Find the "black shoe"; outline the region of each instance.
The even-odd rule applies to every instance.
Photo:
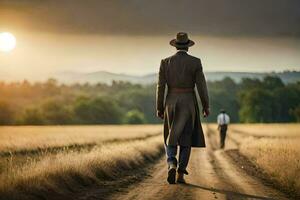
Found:
[[[168,171],[168,176],[167,180],[169,184],[175,184],[176,182],[175,183],[176,179],[176,168],[171,167]]]
[[[184,173],[178,173],[177,178],[177,183],[186,184],[186,182],[184,178]]]

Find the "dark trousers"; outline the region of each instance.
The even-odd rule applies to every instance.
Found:
[[[180,146],[179,153],[179,163],[177,160],[176,156],[178,147],[176,146],[165,145],[166,154],[167,158],[167,162],[169,166],[172,165],[176,166],[176,168],[178,164],[178,172],[187,174],[186,168],[188,164],[191,150],[191,147],[189,146]]]
[[[221,125],[220,128],[220,148],[224,148],[225,146],[225,142],[227,130],[227,125]]]

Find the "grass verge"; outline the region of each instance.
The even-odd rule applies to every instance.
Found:
[[[53,156],[46,157],[39,161],[30,163],[15,171],[4,179],[0,180],[0,199],[69,199],[75,199],[77,193],[85,188],[93,186],[100,186],[99,190],[105,188],[105,183],[109,182],[113,185],[119,181],[131,172],[138,170],[147,163],[152,162],[162,154],[163,150],[161,135],[144,140],[127,142],[122,143],[110,144],[95,148],[88,152],[65,153],[63,152]],[[99,199],[104,198],[105,193],[100,193]]]
[[[294,197],[300,198],[300,150],[299,145],[300,139],[294,139],[255,139],[251,138],[242,142],[239,150],[241,154],[247,157],[265,173],[270,177],[271,181],[277,184],[279,188],[285,191],[289,194]]]

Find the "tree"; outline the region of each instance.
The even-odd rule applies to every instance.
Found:
[[[120,123],[123,116],[121,110],[118,106],[114,101],[107,97],[98,97],[94,99],[87,98],[85,97],[80,97],[82,98],[78,98],[75,104],[74,109],[74,113],[78,120],[78,123],[89,124],[116,124]]]
[[[0,125],[8,125],[13,123],[14,119],[14,113],[11,107],[8,103],[4,101],[0,101]]]
[[[31,125],[41,125],[45,124],[45,121],[41,112],[38,108],[27,108],[24,113],[22,117],[21,122],[22,124]]]
[[[271,93],[268,91],[259,88],[257,89],[253,89],[249,91],[245,91],[241,93],[240,94],[239,100],[240,104],[240,109],[239,113],[240,119],[243,122],[249,123],[258,122],[264,123],[265,122],[272,122],[273,120],[272,105],[273,107],[273,99]]]
[[[63,102],[60,102],[54,99],[48,101],[42,105],[42,113],[46,122],[49,124],[70,124],[72,121],[72,114],[70,110],[65,106]]]
[[[126,90],[121,93],[117,97],[117,101],[121,108],[125,110],[125,112],[127,112],[133,110],[138,110],[143,113],[147,122],[151,123],[155,123],[159,122],[158,118],[156,118],[155,113],[155,87],[153,86],[148,86],[148,87],[136,89],[137,88],[130,90]]]
[[[273,113],[274,119],[273,117],[273,122],[288,122],[295,121],[296,117],[291,113],[297,106],[299,104],[300,98],[298,91],[293,88],[288,86],[289,87],[283,87],[275,89],[272,93],[273,99]]]
[[[264,77],[264,78],[262,83],[264,88],[267,89],[272,90],[278,88],[284,87],[284,84],[280,78],[276,76],[268,76]]]
[[[146,123],[146,121],[145,117],[143,113],[137,110],[132,110],[128,112],[127,112],[124,118],[124,123],[129,124],[142,124]]]
[[[51,78],[47,80],[48,81],[43,84],[44,88],[44,91],[47,92],[48,95],[50,96],[57,95],[61,93],[61,91],[58,85],[58,83],[56,79]]]
[[[262,86],[262,82],[258,79],[254,78],[256,79],[248,78],[242,78],[242,80],[240,84],[239,85],[240,90],[247,90],[257,88],[261,88]]]
[[[290,113],[294,116],[297,122],[300,122],[300,103],[297,107],[292,110],[291,111]]]
[[[225,109],[231,119],[231,122],[239,122],[239,117],[238,113],[239,109],[239,105],[236,97],[235,94],[229,93],[228,93],[225,91],[210,91],[209,96],[210,94],[210,108],[211,113],[208,118],[205,118],[205,120],[211,122],[215,122],[220,111],[220,109]]]
[[[205,121],[211,122],[215,122],[218,114],[219,114],[220,109],[225,109],[226,111],[230,116],[232,122],[239,122],[239,116],[238,114],[239,106],[237,98],[238,86],[234,81],[234,80],[228,77],[227,77],[220,81],[210,82],[208,82],[208,89],[210,100],[210,105],[211,113],[209,117],[208,118],[204,118]]]

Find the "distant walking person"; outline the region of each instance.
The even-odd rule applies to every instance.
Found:
[[[206,81],[203,72],[202,65],[200,59],[192,56],[187,53],[190,46],[194,45],[193,41],[189,39],[187,33],[179,32],[176,37],[177,38],[170,41],[170,45],[174,46],[177,50],[176,54],[162,60],[160,65],[158,82],[157,86],[156,101],[157,116],[164,120],[164,140],[168,166],[168,176],[167,180],[170,184],[174,184],[176,181],[176,170],[177,172],[177,183],[185,183],[184,174],[188,174],[186,169],[188,164],[191,150],[191,147],[205,147],[205,142],[203,132],[200,121],[200,117],[197,100],[195,93],[195,85],[196,87],[202,103],[204,117],[209,116],[209,102]],[[176,157],[178,144],[180,146],[178,162]],[[167,88],[167,93],[165,99],[165,88]]]
[[[230,117],[227,115],[225,110],[221,108],[220,113],[217,118],[218,128],[218,129],[220,132],[220,148],[224,148],[225,146],[225,142],[227,131],[228,125],[230,122]]]

